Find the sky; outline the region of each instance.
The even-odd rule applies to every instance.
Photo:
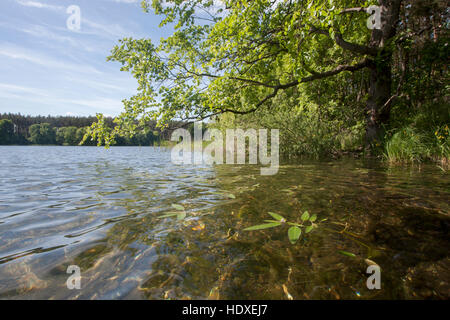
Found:
[[[158,28],[161,18],[151,13],[144,13],[140,6],[140,0],[0,0],[0,113],[19,113],[27,115],[61,115],[86,116],[102,113],[108,116],[117,116],[122,110],[122,100],[128,98],[136,93],[137,83],[130,73],[120,71],[120,64],[116,62],[107,62],[106,58],[118,40],[125,37],[142,38],[151,38],[156,44],[161,37],[167,37],[171,32],[170,27]],[[68,8],[73,5],[79,6],[80,12],[80,30],[67,26],[67,22],[77,21],[71,18],[73,11],[67,13]]]

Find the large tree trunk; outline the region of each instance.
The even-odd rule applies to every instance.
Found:
[[[391,77],[391,67],[390,62],[382,65],[374,66],[370,68],[369,89],[369,96],[366,105],[366,146],[369,147],[381,140],[384,133],[383,130],[383,125],[389,121],[390,109],[389,99],[391,98],[391,86],[392,82]]]
[[[378,54],[375,58],[375,64],[370,68],[369,91],[369,95],[366,107],[366,147],[370,147],[377,143],[381,138],[383,134],[383,125],[388,123],[390,113],[391,91],[392,80],[391,69],[392,52],[389,47],[389,43],[395,35],[400,12],[400,7],[403,0],[379,0],[379,5],[381,9],[381,29],[373,29],[371,37],[370,46],[374,48],[378,48]]]

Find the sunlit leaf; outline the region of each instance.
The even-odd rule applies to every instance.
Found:
[[[186,209],[181,205],[177,204],[172,204],[172,207],[176,209],[182,211]]]
[[[279,226],[282,224],[279,222],[271,222],[273,223],[269,223],[258,225],[257,225],[250,227],[244,229],[244,231],[250,231],[266,229]]]
[[[309,219],[309,215],[308,211],[306,211],[302,214],[301,218],[304,222],[305,221]]]
[[[357,256],[353,253],[345,251],[338,251],[339,254],[350,257],[354,257],[353,258]]]
[[[292,244],[295,244],[299,238],[301,234],[301,230],[300,228],[296,226],[291,226],[288,231],[288,235],[289,239]]]
[[[163,218],[176,216],[179,214],[177,213],[170,213],[157,217],[159,218]]]
[[[177,215],[177,219],[180,220],[184,219],[186,216],[186,212],[183,211],[183,212],[178,213]]]
[[[268,212],[269,216],[270,215],[276,220],[282,222],[280,221],[285,221],[285,218],[278,214],[272,212]]]
[[[317,216],[318,215],[314,214],[309,218],[309,221],[313,222],[317,220]]]
[[[311,225],[311,226],[306,227],[305,232],[306,233],[308,233],[312,231],[314,227],[314,226]]]
[[[288,222],[286,223],[292,226],[294,226],[303,227],[303,225],[301,224]]]

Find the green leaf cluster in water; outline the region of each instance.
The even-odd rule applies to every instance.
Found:
[[[280,226],[285,225],[289,225],[288,234],[289,241],[293,244],[297,242],[300,237],[302,233],[308,234],[318,225],[314,223],[317,219],[317,214],[310,215],[308,211],[305,211],[300,218],[302,223],[297,223],[289,222],[282,216],[276,213],[270,212],[267,213],[275,219],[273,220],[265,220],[266,223],[249,227],[244,229],[244,231],[253,231],[266,229]]]
[[[175,212],[170,212],[167,214],[161,216],[158,218],[163,218],[172,217],[176,216],[178,220],[181,220],[185,218],[186,216],[185,208],[181,205],[177,204],[172,204],[172,207],[177,210],[179,211]]]

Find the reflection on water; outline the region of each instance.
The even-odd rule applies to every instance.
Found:
[[[305,162],[281,167],[277,176],[260,176],[258,166],[178,166],[170,163],[170,152],[157,148],[112,148],[108,150],[92,147],[0,147],[0,298],[85,299],[286,299],[359,299],[449,298],[450,287],[449,270],[449,175],[432,166],[410,169],[384,167],[378,164],[349,160],[330,162]],[[286,227],[248,232],[243,229],[269,218],[267,211],[279,212],[290,221],[299,221],[300,212],[306,210],[317,215],[326,220],[323,225],[294,245],[289,244]],[[382,290],[367,290],[367,257],[380,265],[382,272]],[[68,265],[78,265],[82,271],[81,290],[68,290],[66,285]],[[174,210],[171,204],[182,204],[188,214],[184,220],[158,217]],[[352,252],[356,257],[343,256],[339,251]]]

